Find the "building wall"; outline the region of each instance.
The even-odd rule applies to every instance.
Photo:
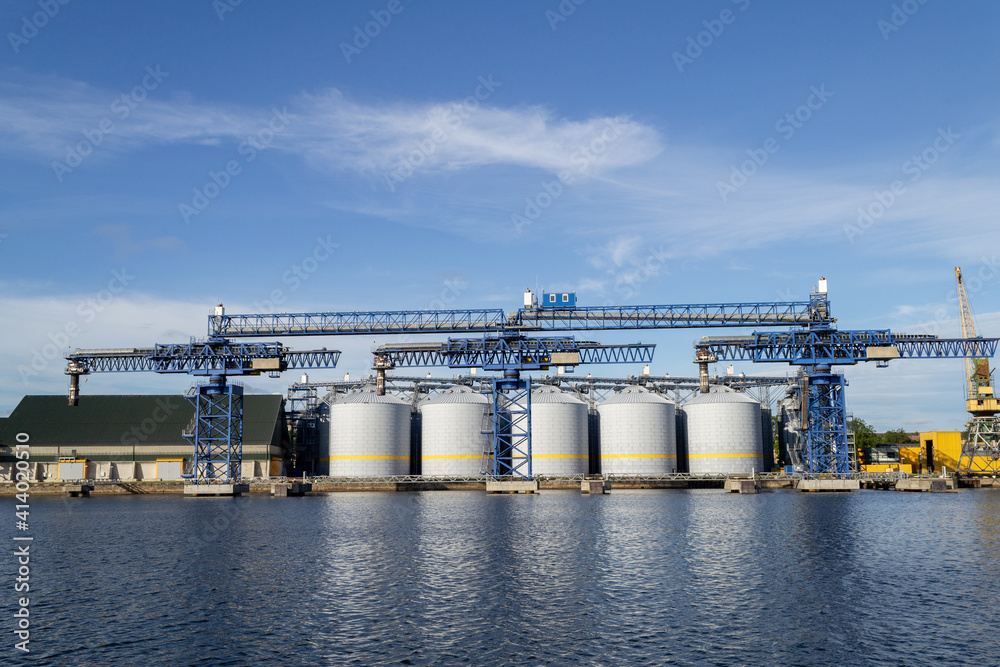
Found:
[[[928,442],[933,447],[933,472],[940,473],[946,468],[948,472],[953,472],[958,469],[962,448],[962,433],[958,431],[947,431],[945,432],[924,432],[919,434],[921,450],[925,461],[929,458],[927,456]],[[971,468],[975,471],[988,472],[1000,472],[1000,461],[993,461],[983,457],[976,457]]]

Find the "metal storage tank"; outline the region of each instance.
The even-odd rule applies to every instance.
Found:
[[[331,404],[329,410],[329,439],[330,477],[389,476],[408,475],[410,467],[410,405],[393,395],[379,396],[372,388],[347,395]]]
[[[686,404],[689,471],[693,474],[710,473],[749,474],[753,471],[762,472],[761,441],[761,405],[749,397],[726,388],[715,388],[711,392],[700,394]]]
[[[532,473],[536,476],[563,476],[588,474],[588,406],[584,401],[553,386],[543,386],[532,391],[531,400]]]
[[[422,429],[421,474],[427,476],[479,476],[484,451],[490,444],[489,436],[482,433],[483,417],[490,402],[487,397],[465,386],[454,386],[423,402],[420,406]]]
[[[677,471],[675,408],[674,402],[639,386],[630,386],[605,400],[597,408],[600,415],[601,453],[601,473],[606,474],[665,474]]]

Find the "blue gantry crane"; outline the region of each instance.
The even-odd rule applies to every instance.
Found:
[[[849,465],[845,395],[846,380],[843,375],[834,371],[832,366],[874,361],[877,366],[884,367],[893,359],[914,358],[979,358],[992,357],[996,351],[998,339],[940,339],[934,336],[895,334],[889,330],[838,330],[829,325],[800,331],[755,333],[748,336],[726,337],[706,337],[696,344],[696,361],[703,363],[710,360],[736,360],[785,363],[803,367],[802,382],[797,391],[801,404],[800,413],[805,422],[802,461],[804,471],[813,474],[848,475]]]
[[[260,375],[263,371],[276,378],[284,370],[314,368],[335,368],[341,352],[334,350],[291,351],[279,342],[240,343],[217,337],[211,337],[205,340],[194,340],[184,344],[159,344],[148,348],[78,349],[67,356],[68,363],[65,373],[70,376],[69,402],[72,406],[78,404],[80,376],[100,372],[152,372],[168,374],[181,373],[208,378],[206,382],[197,384],[187,395],[194,408],[194,419],[184,435],[194,447],[194,478],[196,482],[220,481],[229,483],[239,478],[242,451],[243,387],[226,381],[228,377]]]

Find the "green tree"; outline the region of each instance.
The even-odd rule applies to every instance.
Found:
[[[884,432],[878,439],[879,444],[911,444],[912,440],[911,435],[902,428],[898,428]]]
[[[856,448],[859,450],[865,447],[870,447],[878,444],[878,439],[876,433],[872,427],[862,419],[856,418],[852,418],[848,423],[848,429],[854,433]]]

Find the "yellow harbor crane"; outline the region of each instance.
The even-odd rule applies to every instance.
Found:
[[[975,358],[965,357],[966,375],[966,409],[971,415],[968,439],[963,444],[959,468],[960,473],[996,472],[1000,453],[1000,419],[996,416],[1000,409],[994,392],[988,358]],[[962,277],[961,268],[955,267],[956,272],[963,339],[976,339],[978,335]]]

